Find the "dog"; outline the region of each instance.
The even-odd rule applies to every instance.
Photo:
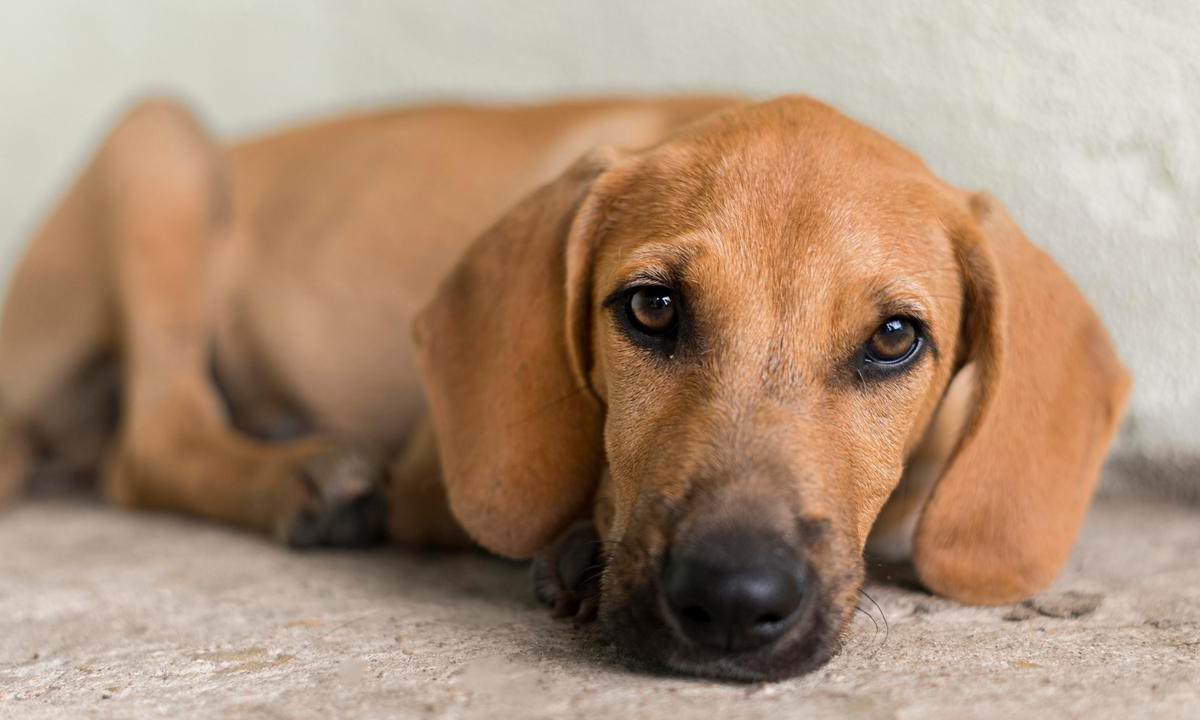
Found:
[[[178,102],[151,98],[128,111],[34,239],[11,285],[0,334],[0,485],[10,497],[39,466],[98,475],[107,498],[122,506],[174,511],[272,534],[294,546],[363,544],[384,537],[418,546],[470,547],[534,561],[537,594],[561,615],[599,619],[627,656],[681,672],[738,680],[772,680],[811,671],[837,652],[864,577],[864,550],[909,561],[929,591],[972,604],[1008,604],[1045,588],[1067,559],[1132,384],[1094,310],[1053,261],[1029,242],[995,197],[956,189],[936,178],[914,154],[816,100],[791,96],[760,103],[721,97],[583,101],[512,107],[428,106],[350,117],[222,148]]]

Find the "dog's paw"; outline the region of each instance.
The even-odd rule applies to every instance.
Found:
[[[578,625],[595,619],[599,606],[600,582],[604,564],[603,545],[592,522],[581,522],[570,527],[553,543],[535,557],[532,566],[532,582],[534,594],[538,601],[551,608],[552,615],[557,618],[572,618]]]
[[[387,513],[383,488],[384,468],[367,454],[351,449],[342,448],[321,453],[305,461],[295,472],[302,496],[298,506],[289,513],[280,530],[283,540],[292,547],[305,548],[317,546],[360,547],[378,543],[384,539]]]

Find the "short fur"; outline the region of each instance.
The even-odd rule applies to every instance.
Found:
[[[179,104],[154,99],[129,111],[36,237],[11,287],[0,336],[0,493],[12,494],[38,462],[102,474],[108,496],[122,505],[173,510],[275,534],[296,545],[360,543],[383,533],[412,544],[455,546],[472,541],[512,558],[547,552],[538,589],[559,607],[590,614],[597,604],[561,572],[556,537],[590,516],[606,548],[598,614],[635,655],[690,672],[742,679],[782,677],[816,667],[833,654],[855,606],[865,544],[911,558],[929,589],[970,603],[1008,603],[1045,587],[1065,562],[1131,385],[1098,319],[1070,280],[1025,238],[995,198],[948,187],[895,143],[809,98],[788,97],[757,105],[724,98],[576,102],[524,107],[437,106],[350,118],[224,148]],[[803,621],[765,649],[728,654],[690,646],[663,610],[657,576],[672,547],[701,538],[713,527],[753,527],[779,536],[811,568],[819,601]],[[639,277],[680,288],[688,337],[671,357],[655,356],[629,340],[607,299]],[[929,350],[901,376],[874,383],[854,373],[849,359],[885,318],[900,311],[919,316],[929,333]]]

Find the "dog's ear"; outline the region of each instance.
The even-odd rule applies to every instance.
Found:
[[[587,383],[591,259],[612,196],[610,169],[618,157],[613,150],[599,150],[588,154],[557,178],[524,199],[474,242],[415,322],[415,336],[445,484],[453,513],[473,539],[495,553],[517,558],[532,556],[571,522],[584,514],[603,465],[601,404]]]
[[[914,540],[914,564],[923,583],[934,592],[970,603],[997,604],[1021,599],[1048,586],[1065,563],[1084,516],[1105,455],[1125,406],[1131,383],[1101,323],[1078,289],[1047,255],[1032,245],[996,200],[985,193],[970,197],[970,214],[952,225],[964,284],[964,327],[959,362],[975,364],[975,396],[959,443],[922,513]]]

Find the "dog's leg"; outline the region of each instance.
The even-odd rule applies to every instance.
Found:
[[[5,319],[16,317],[22,331],[6,350],[0,381],[5,407],[20,406],[29,414],[58,393],[86,359],[109,349],[120,359],[121,415],[117,440],[110,448],[104,473],[106,493],[119,504],[172,510],[273,533],[294,544],[356,544],[382,536],[384,520],[379,482],[383,469],[366,454],[342,448],[323,438],[269,446],[239,435],[231,427],[209,374],[216,313],[220,310],[220,257],[233,240],[228,187],[221,153],[187,111],[169,102],[148,102],[132,110],[111,133],[94,162],[30,251],[40,262],[27,268],[25,284],[17,289]],[[61,323],[42,304],[63,304]],[[55,263],[72,265],[74,275]]]
[[[127,201],[115,210],[120,245],[114,248],[112,263],[116,275],[117,303],[122,320],[121,351],[125,366],[122,438],[108,475],[108,493],[123,504],[174,510],[269,532],[294,545],[359,544],[383,537],[382,467],[367,454],[340,447],[323,437],[268,446],[234,432],[209,374],[216,314],[220,309],[220,272],[223,251],[233,242],[229,189],[220,152],[190,115],[174,105],[152,105],[134,113],[110,140],[115,166],[108,181]]]
[[[95,473],[111,435],[115,374],[112,362],[116,325],[103,210],[108,201],[103,190],[104,160],[103,153],[78,180],[33,239],[10,283],[0,322],[0,502],[18,492],[37,464],[73,474]]]

